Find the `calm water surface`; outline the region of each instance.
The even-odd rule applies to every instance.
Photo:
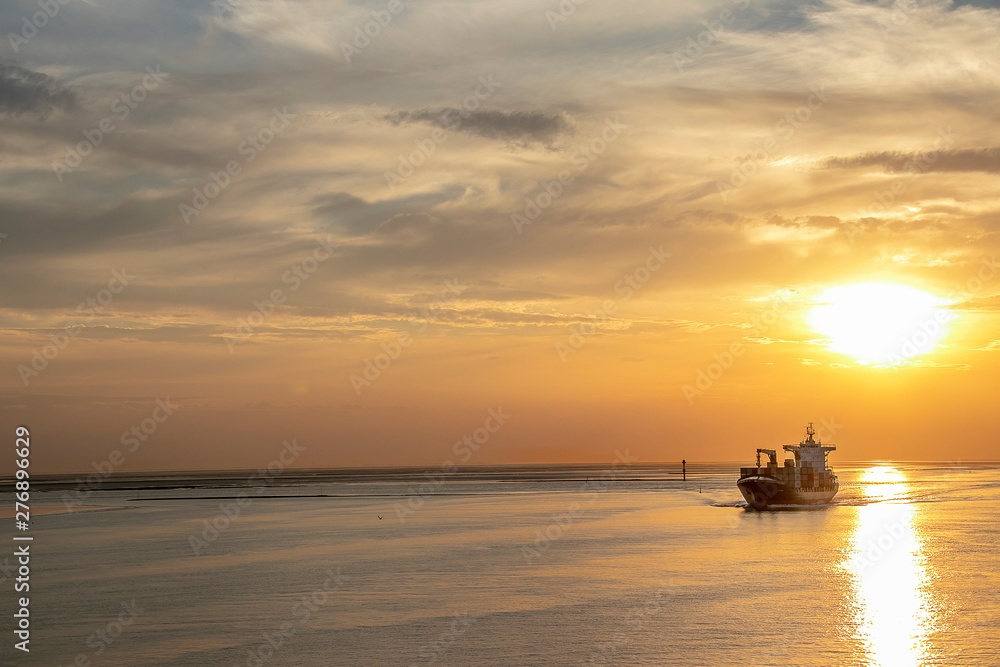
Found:
[[[765,665],[914,667],[932,665],[1000,665],[1000,468],[988,465],[860,464],[838,467],[842,491],[833,505],[809,511],[747,512],[734,485],[738,466],[689,466],[689,481],[682,483],[672,469],[640,468],[604,473],[594,469],[552,468],[512,474],[509,469],[425,478],[395,473],[361,479],[318,475],[266,490],[242,508],[217,496],[235,497],[240,489],[205,481],[185,489],[157,489],[153,479],[137,491],[104,487],[86,502],[115,509],[39,516],[33,520],[31,664],[154,665]],[[3,664],[12,658],[10,614],[4,613]],[[34,505],[61,503],[55,492],[33,496]]]

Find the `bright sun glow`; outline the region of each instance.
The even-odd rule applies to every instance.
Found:
[[[931,351],[946,333],[946,323],[955,316],[940,307],[950,302],[919,289],[894,283],[869,282],[829,288],[818,296],[819,304],[809,313],[809,323],[818,332],[830,339],[829,349],[848,355],[865,364],[894,364]]]

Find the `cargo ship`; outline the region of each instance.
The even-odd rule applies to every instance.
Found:
[[[784,450],[792,453],[794,458],[785,458],[783,466],[779,466],[775,449],[757,449],[756,467],[741,468],[737,486],[750,507],[757,510],[825,504],[830,502],[840,489],[837,475],[828,467],[827,458],[828,453],[837,449],[834,445],[824,445],[814,438],[815,430],[811,421],[806,429],[806,438],[798,444],[782,446]],[[766,454],[768,458],[767,465],[761,466],[761,454]]]

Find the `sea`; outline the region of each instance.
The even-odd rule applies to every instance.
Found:
[[[510,466],[463,468],[198,472],[81,479],[60,476],[34,486],[30,529],[16,532],[13,518],[2,518],[4,553],[0,558],[4,640],[0,664],[69,666],[460,665],[854,666],[859,667],[1000,666],[1000,463],[867,462],[836,465],[842,489],[830,505],[808,509],[758,512],[747,508],[735,486],[739,463],[688,464],[685,480],[678,465],[640,465],[623,460],[612,466]],[[14,607],[19,596],[29,596],[30,655],[16,649]],[[17,545],[30,544],[30,593],[14,593]],[[0,494],[4,508],[15,504],[10,492]]]

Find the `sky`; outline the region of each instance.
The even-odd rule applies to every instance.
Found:
[[[33,471],[46,472],[173,470],[264,467],[294,442],[301,467],[591,462],[611,464],[621,451],[637,461],[752,461],[755,448],[798,442],[808,421],[839,448],[831,461],[997,459],[995,394],[1000,370],[997,145],[1000,11],[996,2],[905,1],[723,2],[207,0],[13,0],[0,11],[0,314],[0,411],[6,429],[25,424],[33,434]]]

